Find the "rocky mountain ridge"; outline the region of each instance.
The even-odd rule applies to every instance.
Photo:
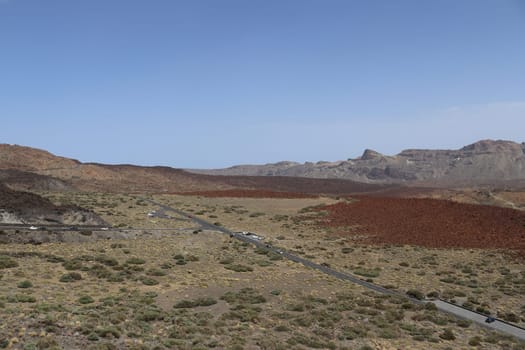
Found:
[[[525,142],[520,144],[512,141],[496,140],[482,140],[457,150],[437,150],[411,149],[405,150],[394,156],[388,156],[369,149],[365,150],[361,157],[344,161],[329,162],[323,161],[315,163],[307,162],[303,164],[291,162],[284,162],[262,165],[240,165],[224,169],[202,170],[188,170],[197,173],[213,175],[283,176],[318,178],[331,178],[344,179],[367,183],[384,184],[404,184],[439,187],[501,184],[507,182],[525,182]]]

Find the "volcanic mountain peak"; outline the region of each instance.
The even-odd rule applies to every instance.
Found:
[[[384,157],[385,156],[376,151],[370,149],[366,149],[360,158],[360,160],[372,160]]]

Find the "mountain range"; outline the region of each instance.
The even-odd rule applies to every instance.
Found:
[[[202,174],[230,176],[234,175],[255,176],[280,176],[345,179],[363,183],[376,184],[400,184],[430,187],[447,187],[481,185],[520,184],[525,184],[525,143],[519,143],[501,140],[482,140],[457,150],[439,150],[411,149],[405,150],[394,156],[385,155],[370,149],[365,150],[360,158],[331,162],[324,161],[300,163],[285,161],[271,164],[259,165],[239,165],[223,169],[197,170],[193,169],[188,171]]]

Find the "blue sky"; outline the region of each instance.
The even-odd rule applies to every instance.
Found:
[[[365,147],[387,154],[394,154],[406,148],[457,148],[483,138],[525,140],[525,0],[364,0],[148,0],[0,0],[0,142],[32,146],[84,161],[203,168],[225,167],[236,164],[273,162],[281,160],[309,161],[346,159],[359,156]]]

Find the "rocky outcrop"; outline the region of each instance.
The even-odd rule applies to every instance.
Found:
[[[78,225],[107,225],[98,215],[91,211],[75,206],[57,206],[47,199],[33,193],[13,190],[0,183],[0,223],[11,224],[15,223],[32,224],[55,224]]]
[[[283,168],[279,163],[259,166],[240,166],[231,168],[214,170],[202,170],[197,172],[215,175],[273,175],[320,178],[337,178],[369,183],[392,184],[413,184],[440,187],[510,183],[515,183],[525,180],[525,143],[517,143],[509,141],[482,140],[457,150],[435,150],[413,149],[405,150],[394,156],[385,156],[380,153],[369,149],[365,150],[361,157],[344,161],[309,163],[300,164],[287,162]]]

